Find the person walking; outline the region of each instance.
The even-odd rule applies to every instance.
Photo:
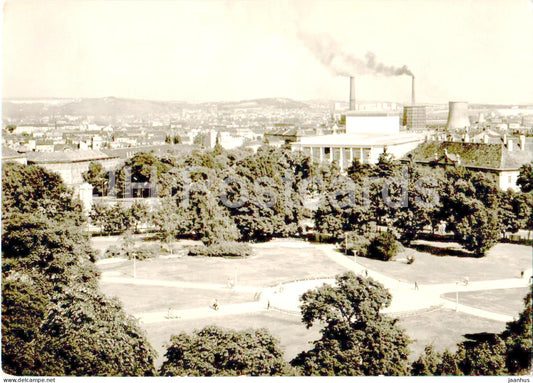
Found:
[[[419,287],[417,281],[416,282],[415,280],[414,285],[415,290],[419,290]]]

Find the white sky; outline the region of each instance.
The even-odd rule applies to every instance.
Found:
[[[407,65],[417,77],[417,102],[446,102],[450,100],[501,103],[533,103],[533,0],[460,0],[268,1],[44,1],[5,1],[3,8],[2,90],[4,98],[19,97],[95,97],[110,96],[166,100],[205,101],[234,100],[264,97],[288,97],[303,100],[319,98],[345,100],[348,93],[348,81],[322,65],[299,37],[303,34],[332,38],[339,48],[362,59],[371,50],[382,63],[395,66]],[[408,101],[410,96],[410,76],[392,77],[365,73],[357,77],[357,99]]]

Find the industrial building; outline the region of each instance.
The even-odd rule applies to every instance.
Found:
[[[420,131],[426,129],[427,125],[426,108],[427,107],[419,105],[415,106],[414,105],[410,106],[404,106],[402,124],[407,130],[412,131]]]
[[[385,152],[399,159],[419,145],[424,139],[423,135],[410,132],[400,132],[400,118],[398,113],[385,111],[356,111],[355,92],[355,79],[350,76],[350,85],[349,108],[345,116],[345,133],[339,134],[331,134],[302,137],[299,141],[292,143],[292,149],[303,152],[309,155],[314,163],[336,163],[342,171],[349,167],[355,159],[365,164],[373,164],[377,163],[380,155]]]

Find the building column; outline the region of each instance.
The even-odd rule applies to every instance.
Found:
[[[349,148],[349,158],[350,166],[352,165],[353,161],[353,148]]]
[[[333,152],[334,148],[332,147],[330,147],[329,160],[330,163],[333,163]]]
[[[319,147],[319,163],[323,163],[323,157],[324,151],[324,147]]]
[[[344,169],[344,147],[340,147],[339,150],[340,150],[339,159],[340,170],[343,171]]]
[[[360,163],[363,164],[364,162],[364,152],[363,148],[361,148],[359,149],[360,153]]]

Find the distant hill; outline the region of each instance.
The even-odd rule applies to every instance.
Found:
[[[261,108],[276,109],[304,109],[310,107],[306,103],[286,98],[263,98],[259,99],[245,100],[239,101],[225,102],[213,103],[220,108],[225,109],[252,109],[256,108],[261,109]]]
[[[46,100],[3,100],[3,113],[5,117],[14,118],[70,115],[75,116],[91,116],[112,118],[129,116],[144,117],[179,114],[184,107],[192,109],[213,106],[223,110],[242,109],[295,109],[310,108],[306,103],[286,98],[268,98],[226,102],[218,102],[194,104],[180,101],[157,101],[130,99],[112,97],[94,98]]]

